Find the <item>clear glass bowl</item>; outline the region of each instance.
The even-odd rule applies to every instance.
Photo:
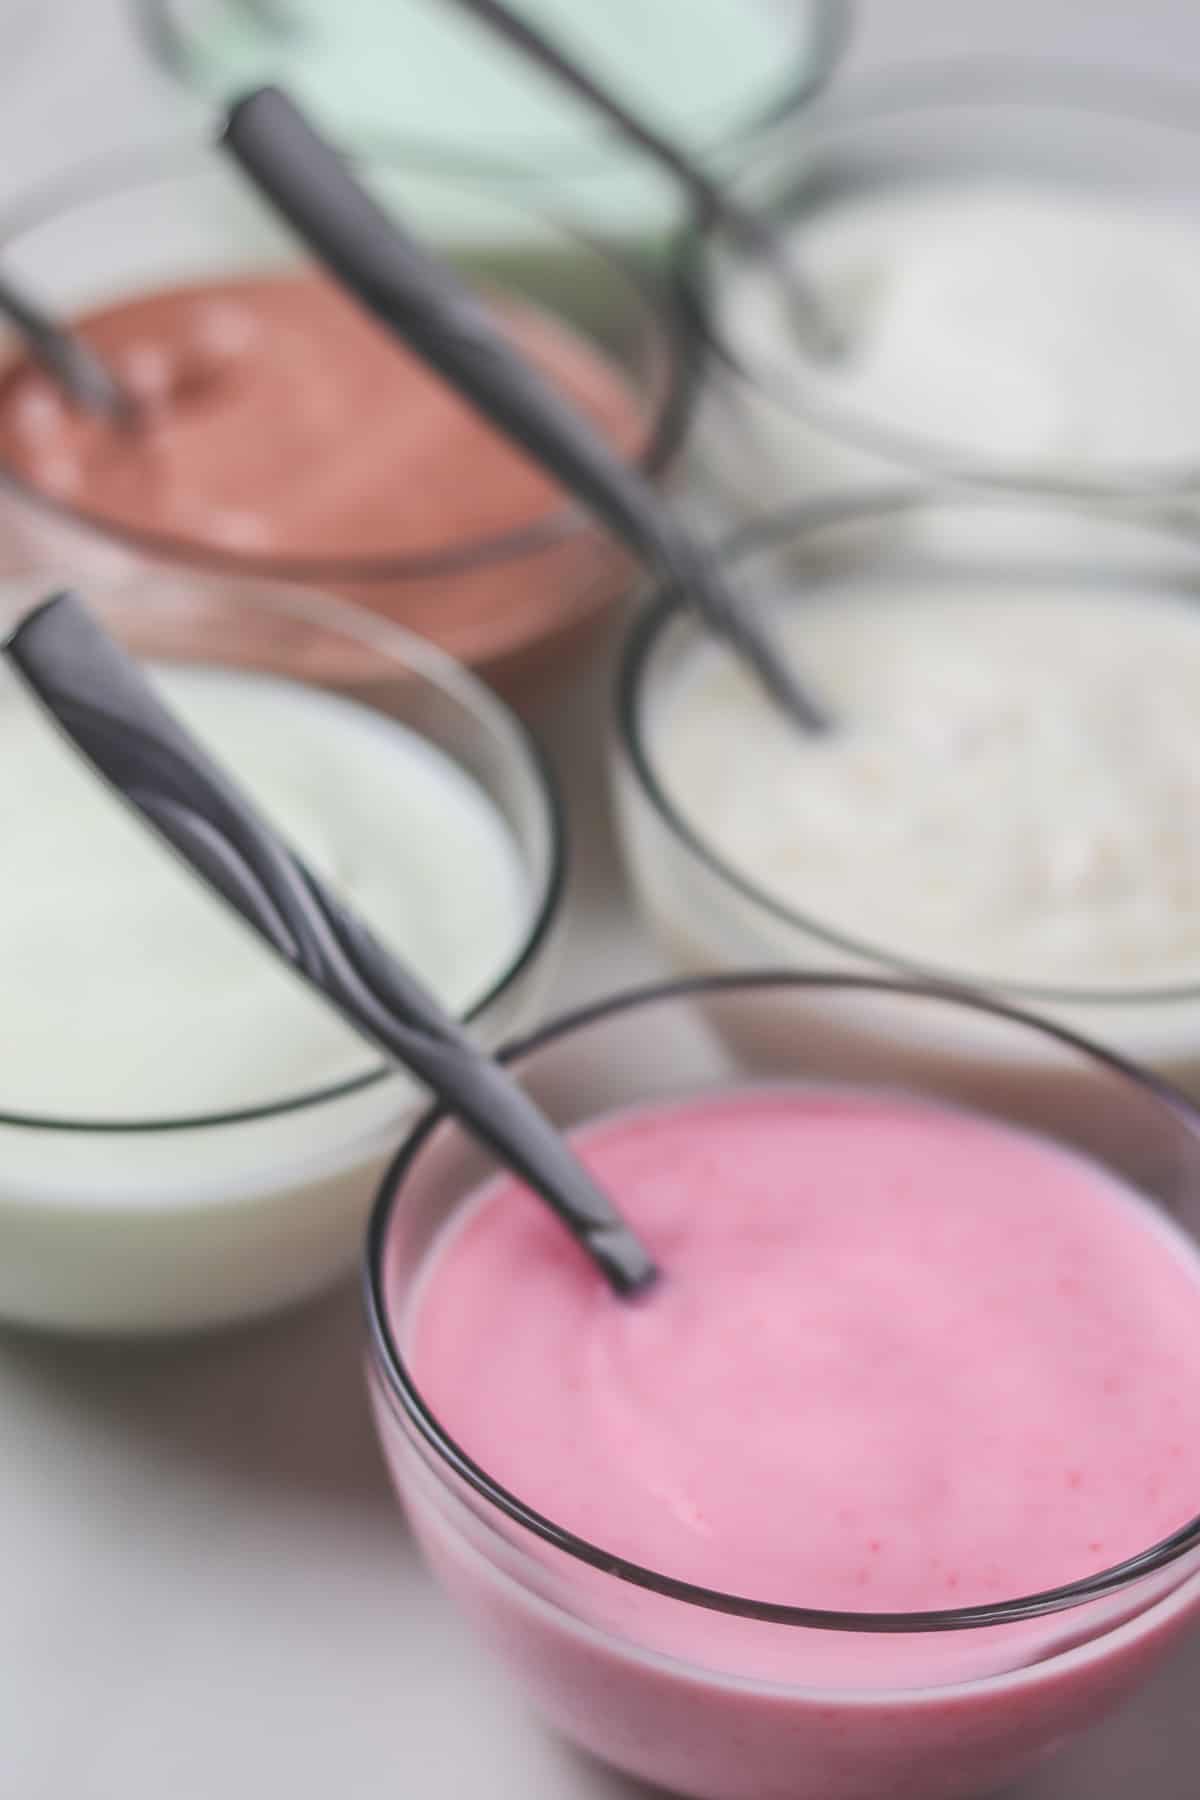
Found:
[[[818,968],[912,975],[986,990],[1016,1004],[1029,1004],[1155,1068],[1200,1095],[1200,985],[1145,987],[1120,979],[1092,988],[989,978],[978,971],[905,954],[905,945],[866,941],[848,922],[788,904],[722,855],[696,818],[685,817],[664,784],[650,726],[657,700],[703,635],[692,614],[661,592],[637,617],[626,643],[618,676],[615,786],[624,857],[643,913],[675,968],[691,974],[754,967]],[[1193,536],[1092,506],[997,496],[892,490],[811,505],[760,520],[728,541],[727,563],[741,591],[772,596],[772,605],[802,608],[808,595],[850,599],[873,586],[918,593],[1063,587],[1101,598],[1154,592],[1200,600],[1200,559]]]
[[[1163,210],[1200,229],[1200,209],[1191,175],[1200,145],[1196,92],[1161,79],[1000,59],[912,65],[850,85],[772,136],[768,148],[740,172],[739,194],[793,233],[802,267],[805,232],[835,222],[860,202],[905,201],[971,180],[1019,182],[1047,195],[1084,194]],[[953,477],[993,487],[1063,495],[1130,496],[1157,502],[1191,500],[1200,486],[1200,459],[1139,461],[1100,453],[1082,461],[1016,460],[936,438],[923,415],[894,426],[870,416],[868,388],[846,390],[834,366],[809,354],[800,338],[762,337],[748,312],[732,303],[746,258],[718,232],[700,224],[677,242],[676,277],[723,365],[692,417],[691,450],[698,467],[721,494],[758,510],[795,503],[812,493],[909,477]]]
[[[178,1331],[227,1324],[298,1301],[347,1271],[354,1260],[373,1189],[421,1100],[421,1089],[364,1045],[333,1076],[275,1093],[267,1080],[243,1109],[170,1116],[148,1112],[130,1091],[118,1117],[64,1107],[52,1115],[19,1111],[0,1094],[0,1318],[56,1329],[123,1334]],[[531,1018],[546,978],[564,878],[564,839],[555,788],[533,740],[502,703],[469,673],[420,639],[348,606],[274,584],[146,568],[122,583],[92,587],[86,597],[113,633],[139,656],[159,663],[280,676],[305,688],[342,694],[419,734],[477,782],[508,830],[528,883],[527,915],[511,950],[467,1015],[476,1037],[489,1047]],[[10,624],[45,588],[27,579],[0,585],[0,630]],[[154,1045],[144,1055],[174,1054],[178,1045]],[[152,977],[154,945],[145,949]]]
[[[420,1122],[384,1179],[369,1232],[366,1277],[371,1339],[370,1376],[378,1428],[396,1486],[433,1572],[553,1726],[594,1754],[670,1791],[712,1800],[958,1800],[1000,1788],[1115,1705],[1143,1680],[1200,1610],[1200,1519],[1120,1566],[1068,1587],[985,1606],[916,1614],[829,1613],[696,1588],[577,1538],[494,1480],[431,1412],[406,1361],[406,1332],[425,1261],[439,1229],[494,1170],[492,1161],[436,1108]],[[930,988],[848,977],[761,974],[715,978],[623,994],[547,1026],[502,1054],[563,1129],[629,1106],[765,1080],[883,1082],[1036,1128],[1116,1169],[1194,1237],[1200,1229],[1200,1118],[1179,1096],[1100,1050],[1016,1011]],[[973,1067],[955,1058],[914,1058],[905,1050],[966,1037],[987,1050]],[[1040,1072],[1049,1066],[1075,1103],[1051,1117]],[[999,1090],[987,1073],[1001,1063],[1021,1073]]]
[[[53,582],[134,570],[146,557],[225,574],[299,583],[347,598],[421,633],[501,686],[523,687],[571,660],[628,590],[632,567],[624,551],[568,504],[544,516],[519,520],[499,536],[430,544],[418,554],[244,556],[155,531],[125,529],[60,504],[9,468],[0,467],[0,569],[38,568]],[[189,281],[231,279],[298,266],[295,241],[223,155],[197,144],[108,158],[45,186],[0,213],[0,259],[11,277],[65,316]],[[665,475],[677,443],[691,386],[691,356],[678,322],[632,267],[539,208],[510,202],[483,185],[424,170],[398,153],[363,154],[358,171],[373,193],[469,274],[559,320],[622,375],[643,430],[637,460],[648,475]]]
[[[220,104],[266,79],[281,82],[333,130],[384,136],[513,198],[558,197],[604,232],[645,245],[679,221],[687,210],[673,181],[612,133],[593,113],[466,16],[416,0],[340,0],[336,9],[319,0],[134,0],[135,15],[151,52],[185,86]],[[569,0],[526,0],[529,16],[703,159],[722,168],[745,156],[771,123],[796,111],[829,80],[849,36],[849,9],[843,0],[729,0],[709,1],[704,30],[694,30],[691,0]]]

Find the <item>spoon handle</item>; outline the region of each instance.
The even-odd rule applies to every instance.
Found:
[[[7,277],[0,275],[0,312],[18,329],[30,352],[56,380],[74,402],[86,410],[121,422],[133,417],[133,403],[104,363],[78,335],[59,324]]]
[[[61,594],[30,613],[5,646],[11,661],[66,735],[111,785],[294,971],[333,1002],[353,1027],[422,1079],[475,1134],[547,1200],[620,1294],[648,1287],[656,1272],[649,1257],[554,1127],[505,1071],[476,1048],[460,1025],[347,907],[336,899],[258,814],[238,787],[161,702],[137,665],[72,594]]]
[[[641,475],[511,346],[474,293],[451,268],[380,207],[355,179],[343,158],[316,133],[285,93],[267,86],[241,100],[230,112],[223,141],[249,176],[346,287],[477,408],[584,503],[644,560],[664,572],[717,632],[752,667],[768,692],[809,730],[824,729],[825,715],[801,689],[782,656],[727,586],[716,564],[686,533]]]

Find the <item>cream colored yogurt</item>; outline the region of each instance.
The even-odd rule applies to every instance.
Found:
[[[692,832],[736,874],[781,906],[881,956],[992,984],[1139,991],[1200,983],[1200,610],[1175,597],[978,585],[965,592],[868,585],[827,601],[816,595],[779,622],[780,636],[839,719],[834,733],[809,739],[784,722],[730,657],[712,642],[694,649],[650,701],[648,751],[665,795]]]
[[[1009,179],[976,178],[881,191],[841,201],[793,228],[793,251],[844,338],[844,354],[824,365],[805,356],[777,283],[759,264],[734,265],[713,296],[716,329],[749,380],[732,384],[707,413],[701,450],[722,474],[763,498],[795,499],[811,482],[873,477],[930,463],[1001,475],[1138,485],[1200,465],[1200,220],[1142,197]]]

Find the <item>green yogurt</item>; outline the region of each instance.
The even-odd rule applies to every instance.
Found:
[[[614,136],[592,112],[450,0],[158,0],[143,0],[141,12],[175,71],[212,98],[225,99],[265,80],[279,81],[330,130],[409,141],[415,149],[544,199],[548,187],[586,224],[640,244],[661,240],[681,216],[677,185]],[[728,157],[771,118],[793,107],[826,77],[841,39],[842,0],[702,0],[556,0],[521,0],[522,11],[660,127],[712,162]]]

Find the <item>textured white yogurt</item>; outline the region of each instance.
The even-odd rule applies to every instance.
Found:
[[[754,450],[754,465],[741,480],[770,478],[774,489],[794,496],[805,476],[878,472],[835,434],[845,426],[881,428],[951,458],[998,465],[1002,470],[1115,478],[1134,466],[1200,464],[1200,221],[1131,196],[976,178],[849,199],[795,228],[795,253],[846,336],[846,354],[827,366],[815,367],[800,353],[776,284],[755,266],[735,268],[716,295],[718,328],[751,377],[726,422],[725,464]],[[833,438],[803,427],[796,409],[831,422]],[[720,455],[716,418],[707,434],[711,454]]]
[[[0,838],[5,856],[0,911],[4,1029],[0,1033],[0,1111],[52,1120],[162,1123],[277,1105],[371,1071],[382,1059],[288,971],[117,800],[49,724],[11,674],[0,671]],[[173,1329],[243,1316],[307,1293],[352,1258],[374,1183],[419,1093],[400,1075],[338,1099],[242,1124],[111,1132],[0,1124],[0,1315],[92,1330]],[[216,670],[161,668],[155,676],[169,704],[210,745],[313,868],[331,882],[455,1012],[467,1011],[510,967],[528,935],[534,901],[516,842],[501,815],[470,775],[424,737],[354,701],[278,679]]]
[[[879,951],[992,982],[1135,990],[1200,982],[1200,610],[1169,597],[986,588],[944,593],[866,586],[834,601],[814,597],[781,625],[786,642],[840,722],[829,736],[805,738],[782,721],[726,653],[709,643],[690,654],[649,705],[649,755],[667,796],[698,838],[761,891],[806,917]]]

